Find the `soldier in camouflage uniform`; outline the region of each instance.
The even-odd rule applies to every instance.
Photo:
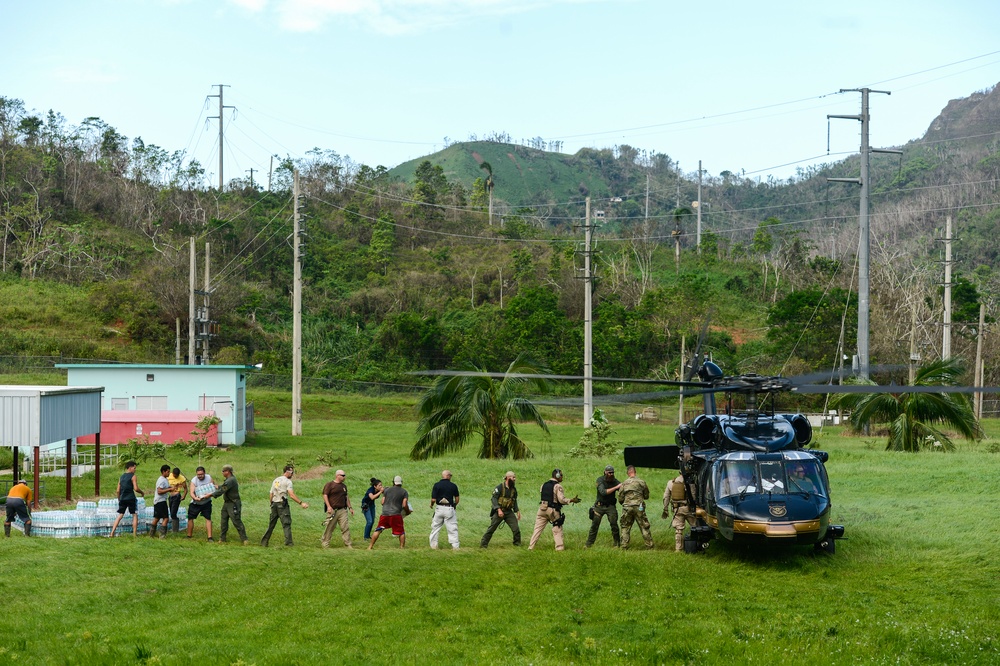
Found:
[[[663,498],[664,507],[662,516],[665,520],[669,515],[669,509],[673,507],[673,518],[671,525],[675,531],[675,551],[683,551],[685,522],[695,525],[695,516],[687,501],[683,476],[679,475],[668,483]]]
[[[621,518],[621,546],[623,550],[628,548],[630,540],[630,532],[633,522],[638,522],[647,549],[653,549],[653,543],[649,522],[645,512],[644,502],[649,499],[649,490],[647,485],[644,481],[637,477],[635,467],[630,465],[627,469],[627,477],[618,493],[618,498],[623,506],[623,512]]]
[[[521,535],[519,525],[521,514],[518,506],[516,482],[516,474],[512,471],[508,471],[503,481],[494,490],[491,500],[492,507],[490,516],[491,524],[481,540],[481,548],[487,548],[494,533],[499,526],[505,522],[511,529],[513,536],[513,545],[521,546]]]

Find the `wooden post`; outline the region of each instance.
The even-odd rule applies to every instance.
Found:
[[[72,459],[71,455],[72,451],[72,439],[67,439],[66,442],[66,499],[68,503],[72,498]]]
[[[100,498],[100,458],[101,434],[99,430],[95,435],[95,497]]]
[[[18,460],[19,460],[19,447],[15,446],[13,448],[13,461],[12,468],[13,484],[16,485],[20,478],[20,472]]]
[[[40,473],[39,469],[40,463],[40,446],[36,445],[34,448],[33,469],[33,482],[34,486],[33,495],[33,509],[39,509],[38,499],[40,480]]]

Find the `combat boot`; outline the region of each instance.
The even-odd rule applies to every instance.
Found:
[[[24,533],[26,537],[30,537],[31,535],[31,529],[32,525],[30,521],[26,523],[25,524],[24,529]]]
[[[11,526],[10,524],[6,524],[5,523],[4,528],[5,537],[10,537],[11,533]]]
[[[172,532],[174,533],[178,533],[179,531],[179,518],[173,518],[171,522],[172,528]]]

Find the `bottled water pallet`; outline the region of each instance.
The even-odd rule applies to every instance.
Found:
[[[90,537],[105,537],[109,535],[117,515],[118,501],[113,499],[101,499],[97,501],[78,501],[76,510],[38,511],[32,512],[32,536],[55,538]],[[137,500],[138,534],[148,534],[153,518],[153,506],[146,506],[144,497]],[[116,536],[132,534],[131,515],[125,514],[119,524]],[[187,529],[187,514],[186,507],[181,506],[178,511],[179,526],[182,531]],[[24,523],[18,518],[13,524],[14,529],[24,532]]]

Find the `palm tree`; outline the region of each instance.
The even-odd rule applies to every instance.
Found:
[[[493,198],[494,180],[492,166],[487,162],[485,161],[480,164],[480,168],[486,171],[488,175],[484,183],[485,188],[488,194],[489,200],[489,224],[492,225],[493,203]]]
[[[535,405],[522,395],[528,387],[540,393],[548,389],[548,382],[545,378],[516,376],[520,374],[533,375],[548,373],[547,369],[536,366],[522,353],[510,364],[502,380],[495,380],[484,370],[477,368],[471,373],[454,376],[440,376],[419,402],[418,411],[421,418],[417,430],[419,437],[410,454],[412,460],[421,460],[460,450],[472,435],[481,435],[482,441],[478,456],[485,459],[513,458],[524,459],[533,455],[516,431],[515,423],[533,421],[548,434],[548,427]]]
[[[858,432],[873,423],[889,423],[889,435],[886,449],[915,452],[920,450],[922,444],[929,444],[953,451],[954,445],[950,438],[936,426],[940,424],[950,425],[966,440],[977,440],[984,434],[976,418],[968,396],[960,393],[851,393],[838,395],[831,405],[852,410],[851,428]],[[952,387],[957,386],[964,369],[956,359],[942,359],[922,366],[915,376],[913,386],[931,386]]]

